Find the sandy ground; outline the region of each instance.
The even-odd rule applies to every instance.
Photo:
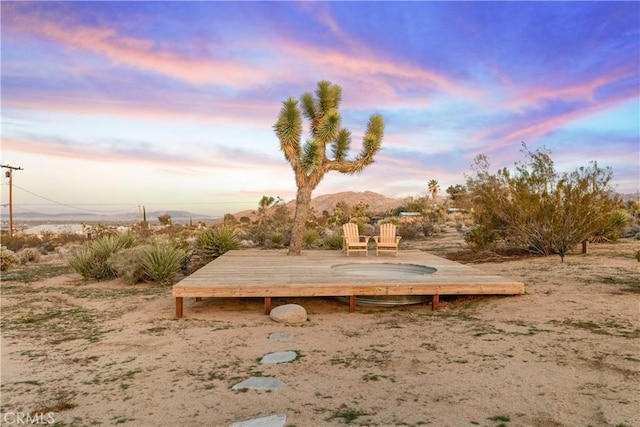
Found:
[[[117,281],[85,283],[71,273],[30,283],[2,281],[2,408],[2,425],[19,425],[27,413],[41,424],[84,426],[122,424],[140,426],[227,426],[234,421],[271,414],[286,414],[288,426],[359,425],[396,426],[640,426],[640,264],[631,256],[640,245],[636,239],[612,244],[591,245],[589,254],[571,253],[562,264],[557,256],[514,259],[499,263],[476,263],[474,267],[526,283],[524,296],[442,298],[439,310],[432,312],[429,305],[386,308],[361,307],[350,315],[345,304],[332,298],[274,299],[274,305],[294,302],[306,307],[310,320],[302,325],[284,326],[264,315],[261,299],[185,300],[185,319],[175,319],[171,290],[144,284],[129,287]],[[251,376],[276,377],[285,385],[273,391],[231,390],[233,385]],[[442,252],[459,246],[459,237],[454,236],[414,243],[412,247]],[[300,355],[294,362],[272,365],[260,364],[258,359],[269,352],[292,349]],[[282,342],[268,339],[271,333],[291,334],[294,341]]]

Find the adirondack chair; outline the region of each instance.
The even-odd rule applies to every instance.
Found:
[[[398,255],[398,247],[401,237],[396,236],[396,225],[391,223],[385,223],[380,225],[380,236],[373,236],[376,246],[376,256],[378,256],[380,252],[391,252],[395,253],[396,258]]]
[[[366,257],[368,250],[367,248],[370,237],[371,236],[359,235],[358,226],[356,223],[347,223],[343,225],[343,241],[347,256],[349,256],[349,252],[364,252]]]

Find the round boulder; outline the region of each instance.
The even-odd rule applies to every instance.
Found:
[[[277,322],[288,324],[301,323],[305,322],[307,319],[307,313],[304,307],[296,304],[287,304],[285,305],[279,306],[272,309],[270,315],[271,319]]]

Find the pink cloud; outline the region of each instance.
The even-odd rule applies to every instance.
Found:
[[[14,137],[3,135],[2,140],[3,151],[35,155],[87,161],[98,161],[102,163],[129,164],[139,164],[144,163],[167,169],[180,169],[181,173],[187,173],[191,175],[199,175],[214,170],[244,170],[258,164],[266,168],[281,168],[286,164],[278,159],[270,158],[264,155],[247,152],[237,149],[231,151],[227,149],[214,147],[208,152],[189,155],[161,150],[150,144],[124,144],[104,142],[94,142],[90,144],[83,144],[73,141],[56,138],[43,138],[26,135]]]
[[[158,121],[185,121],[209,124],[230,124],[241,125],[248,128],[270,128],[275,121],[280,107],[278,103],[271,103],[256,101],[247,102],[240,100],[220,99],[201,94],[191,94],[182,99],[179,94],[174,94],[170,102],[166,102],[162,99],[151,99],[141,100],[97,98],[80,94],[58,93],[49,93],[41,92],[36,95],[22,95],[18,97],[4,97],[2,101],[3,107],[7,109],[16,109],[68,114],[119,117],[130,119],[144,119]]]
[[[636,76],[637,70],[635,66],[619,68],[605,75],[598,76],[586,81],[581,81],[571,85],[559,87],[552,87],[548,84],[542,86],[530,87],[508,100],[507,105],[513,108],[524,106],[535,106],[545,100],[556,100],[571,101],[575,100],[593,102],[595,93],[598,88],[614,83],[623,79]]]
[[[220,84],[237,88],[245,88],[249,84],[265,83],[268,77],[257,67],[251,64],[185,55],[164,47],[158,46],[152,41],[118,34],[115,29],[107,27],[89,27],[78,24],[69,19],[56,16],[56,20],[46,19],[37,13],[23,14],[16,11],[3,19],[3,25],[7,25],[15,32],[31,35],[61,44],[67,49],[84,51],[104,56],[116,64],[120,64],[173,77],[190,83],[201,84]]]

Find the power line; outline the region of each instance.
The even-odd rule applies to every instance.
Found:
[[[23,188],[15,185],[15,187],[27,193],[40,198],[48,201],[55,205],[62,206],[79,210],[90,212],[104,212],[100,210],[96,210],[81,208],[76,205],[68,204],[56,201]],[[118,212],[127,211],[137,207],[137,204],[127,208],[111,211],[114,212]],[[97,205],[95,204],[85,204],[88,205]],[[23,205],[29,205],[27,204],[20,204]],[[124,205],[123,203],[119,205]]]

